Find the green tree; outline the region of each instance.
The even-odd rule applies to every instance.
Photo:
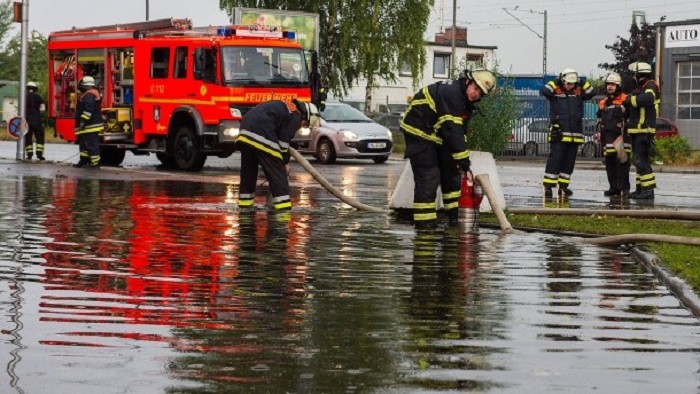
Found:
[[[410,67],[414,81],[422,74],[425,63],[424,41],[423,34],[427,27],[432,0],[331,0],[327,1],[313,0],[220,0],[220,8],[232,12],[234,7],[241,7],[301,11],[319,14],[320,26],[320,47],[319,60],[323,85],[336,95],[342,95],[360,79],[366,79],[369,93],[378,78],[394,81],[400,63]]]
[[[47,38],[37,31],[33,31],[28,40],[27,81],[34,81],[38,83],[41,91],[45,93],[48,80],[47,42]],[[17,35],[10,40],[0,54],[0,79],[15,81],[19,81],[20,77],[21,41],[21,36]]]
[[[628,65],[636,61],[640,61],[652,63],[655,57],[656,43],[656,32],[653,26],[643,21],[639,27],[636,23],[632,23],[629,31],[630,35],[628,39],[618,36],[617,40],[614,44],[605,46],[605,48],[610,50],[615,57],[615,61],[611,63],[600,63],[599,67],[606,70],[618,72],[623,78],[623,90],[630,91],[634,89],[636,85],[633,79],[633,73],[629,71]]]

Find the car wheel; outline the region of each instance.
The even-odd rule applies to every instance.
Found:
[[[202,169],[205,163],[207,157],[199,150],[199,142],[195,133],[189,126],[181,126],[177,131],[174,138],[172,148],[173,146],[172,153],[174,163],[177,168],[184,171],[198,171]]]
[[[530,157],[532,157],[537,156],[538,148],[537,143],[533,141],[530,141],[525,144],[524,149],[524,155]]]
[[[587,142],[585,143],[584,143],[581,149],[581,156],[585,158],[592,158],[597,156],[596,153],[596,147],[595,143],[591,142]]]
[[[383,157],[374,157],[372,160],[375,162],[373,163],[380,164],[385,163],[388,159],[390,157],[386,156],[381,156]]]
[[[336,155],[334,147],[332,143],[328,139],[324,139],[319,142],[316,150],[316,154],[315,156],[318,161],[322,164],[333,164],[336,160]]]

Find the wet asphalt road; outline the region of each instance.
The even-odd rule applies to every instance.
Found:
[[[185,180],[220,183],[237,183],[240,166],[240,158],[237,153],[228,158],[209,157],[203,170],[197,174],[158,170],[159,162],[154,155],[136,156],[128,152],[121,168],[102,167],[98,172],[72,168],[69,164],[77,161],[77,144],[46,144],[46,162],[16,160],[16,143],[11,141],[1,141],[0,146],[0,174],[19,174],[49,177],[59,176],[96,177],[107,179],[127,179],[132,180],[155,179]],[[310,156],[309,161],[335,186],[352,193],[349,189],[360,191],[371,191],[387,196],[386,201],[371,201],[382,208],[386,207],[396,184],[407,161],[396,157],[384,164],[377,165],[368,160],[339,160],[338,164],[329,166],[318,165]],[[653,203],[632,201],[628,209],[643,209],[653,207],[659,209],[700,210],[700,200],[696,197],[700,187],[700,168],[667,166],[655,166],[657,184],[656,197]],[[544,159],[534,160],[516,160],[508,159],[497,160],[498,172],[508,207],[543,207],[541,183],[544,170]],[[579,159],[572,178],[571,188],[575,193],[564,206],[574,208],[610,208],[610,199],[603,196],[602,192],[608,188],[605,172],[601,159],[587,160]],[[300,166],[292,161],[291,186],[310,188],[321,188]],[[630,177],[634,183],[634,169]]]

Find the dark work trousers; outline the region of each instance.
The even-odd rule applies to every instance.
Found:
[[[414,149],[409,157],[414,179],[414,222],[423,222],[436,221],[437,217],[435,202],[437,195],[437,187],[441,186],[443,204],[448,214],[452,211],[456,212],[461,186],[461,175],[456,163],[448,150],[439,145],[429,142],[419,141],[420,149]]]
[[[607,177],[609,184],[609,189],[619,191],[630,191],[630,186],[629,175],[631,164],[631,149],[629,148],[631,141],[629,135],[625,133],[623,140],[628,157],[625,163],[621,163],[613,144],[620,135],[620,131],[603,131],[603,140],[605,144],[604,151],[604,157]]]
[[[28,158],[32,155],[34,150],[33,145],[33,141],[37,142],[36,143],[36,153],[38,157],[43,157],[44,148],[45,142],[45,136],[44,131],[39,122],[39,125],[33,124],[35,125],[29,124],[28,130],[24,137],[25,147],[25,152]]]
[[[551,142],[550,146],[550,150],[545,169],[545,175],[543,183],[545,187],[552,187],[557,185],[561,188],[569,188],[570,181],[574,168],[578,151],[579,144],[567,142]]]
[[[633,163],[636,169],[636,190],[647,190],[654,189],[656,186],[655,176],[651,164],[651,159],[654,141],[654,133],[639,133],[637,134],[630,134],[632,141],[632,145]]]
[[[100,153],[99,132],[91,132],[87,133],[79,134],[78,139],[80,154],[80,159],[83,163],[88,164],[98,165],[100,160]]]
[[[240,143],[241,161],[240,184],[239,193],[241,197],[246,196],[254,196],[256,188],[258,173],[258,167],[261,166],[269,185],[270,190],[273,198],[275,209],[287,209],[291,208],[291,202],[289,181],[284,162],[278,158],[257,149],[247,144]]]
[[[624,190],[629,191],[630,187],[629,175],[631,163],[629,158],[625,163],[621,163],[617,156],[617,153],[606,153],[605,158],[605,162],[607,177],[611,190],[616,190],[620,191]]]

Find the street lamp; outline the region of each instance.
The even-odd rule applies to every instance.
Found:
[[[506,8],[502,8],[504,11],[525,27],[536,35],[543,40],[543,78],[546,74],[547,56],[547,12],[546,10],[542,12],[540,11],[526,10],[526,12],[541,14],[544,16],[544,20],[543,35],[541,35],[514,15],[507,10]],[[515,10],[519,9],[517,5],[514,9]]]

